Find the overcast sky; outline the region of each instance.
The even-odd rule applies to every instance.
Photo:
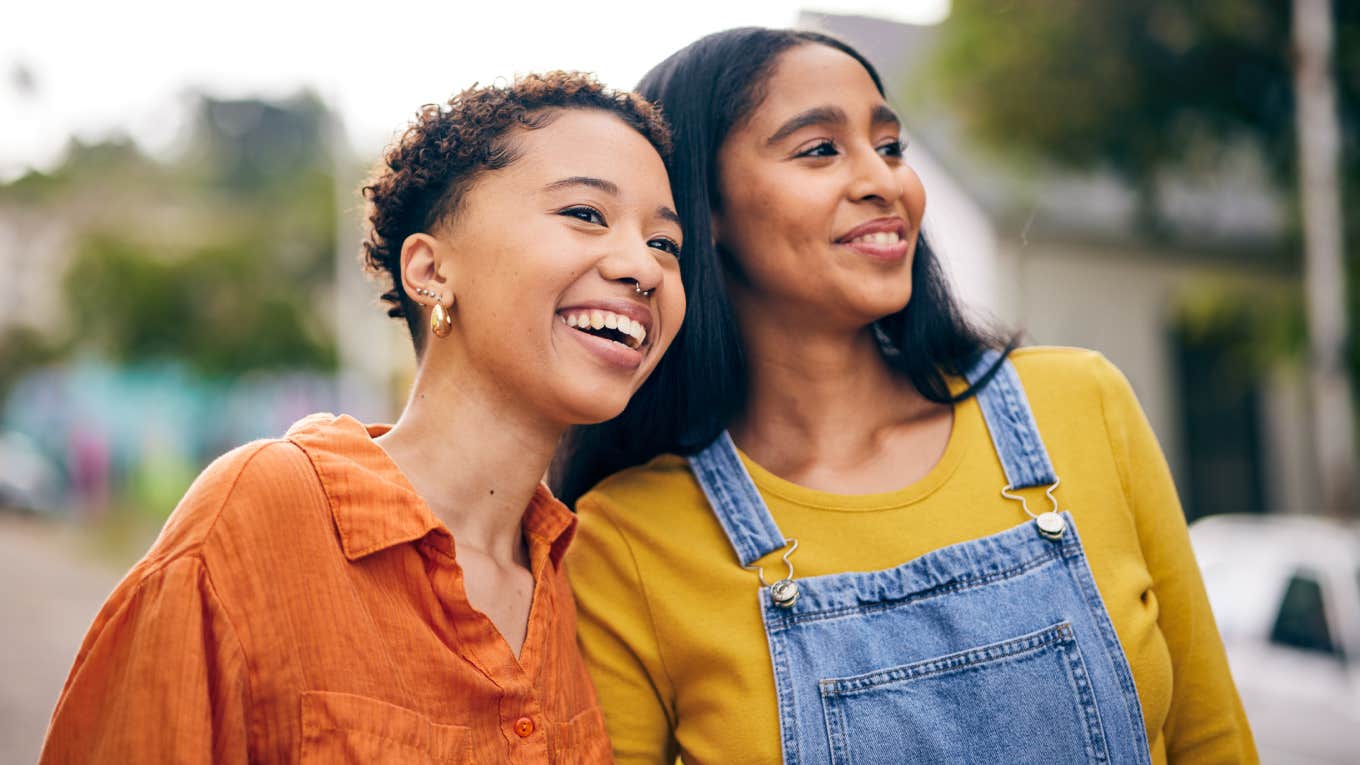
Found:
[[[198,89],[223,97],[288,94],[309,85],[339,110],[356,150],[375,153],[421,104],[443,100],[466,85],[523,72],[555,68],[591,70],[612,86],[629,87],[662,57],[707,32],[740,25],[790,26],[801,8],[889,17],[899,21],[936,22],[947,14],[948,0],[686,0],[672,3],[612,0],[601,2],[415,2],[411,0],[306,2],[243,0],[209,6],[164,0],[69,3],[58,0],[17,0],[7,5],[0,33],[0,181],[54,163],[71,135],[90,140],[125,132],[153,151],[165,150],[179,134],[185,94]]]

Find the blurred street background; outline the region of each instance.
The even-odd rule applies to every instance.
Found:
[[[368,421],[390,420],[402,404],[414,363],[402,327],[385,318],[357,262],[363,219],[358,187],[383,148],[422,103],[440,102],[470,83],[550,68],[589,69],[615,87],[630,87],[662,57],[707,32],[746,24],[811,27],[847,39],[879,66],[907,128],[910,161],[928,189],[926,226],[970,309],[1025,332],[1028,342],[1097,348],[1130,377],[1173,468],[1193,533],[1212,599],[1266,763],[1360,762],[1360,593],[1355,396],[1360,346],[1360,3],[1337,0],[1128,0],[968,0],[689,2],[682,8],[618,2],[577,5],[271,4],[252,0],[197,13],[153,0],[109,5],[29,4],[0,12],[0,764],[33,761],[66,671],[98,605],[147,546],[195,474],[216,455],[316,411],[346,411]]]

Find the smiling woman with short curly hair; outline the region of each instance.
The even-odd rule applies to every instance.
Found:
[[[389,314],[408,322],[419,364],[410,398],[396,425],[365,425],[349,417],[321,414],[302,419],[283,436],[237,448],[208,466],[173,513],[160,537],[109,598],[86,638],[58,703],[43,754],[43,762],[356,762],[610,762],[603,720],[575,641],[575,610],[561,565],[576,519],[539,481],[565,428],[615,417],[654,367],[682,322],[685,302],[679,279],[681,232],[663,163],[669,137],[657,111],[636,95],[611,91],[586,75],[557,72],[464,91],[444,105],[423,108],[365,186],[370,226],[363,262],[385,279]]]
[[[635,93],[609,90],[594,79],[560,71],[518,79],[509,86],[469,87],[443,105],[426,105],[399,139],[388,149],[382,162],[362,190],[369,203],[370,228],[362,259],[371,272],[391,279],[392,285],[381,297],[389,306],[388,315],[406,319],[418,354],[423,345],[422,309],[403,291],[399,275],[401,246],[406,237],[456,215],[463,195],[483,173],[506,167],[519,156],[512,136],[516,128],[535,129],[550,123],[561,109],[597,109],[611,113],[643,135],[664,158],[670,158],[670,133],[658,110]]]

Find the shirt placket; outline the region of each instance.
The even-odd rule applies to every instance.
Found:
[[[552,588],[545,586],[544,568],[548,561],[547,551],[536,545],[531,548],[531,564],[534,580],[534,593],[525,641],[518,660],[487,617],[474,610],[467,598],[461,568],[445,545],[433,545],[426,550],[434,562],[431,573],[435,592],[447,614],[454,633],[445,642],[471,663],[497,688],[497,699],[486,699],[497,708],[497,725],[511,763],[549,763],[548,719],[535,690],[535,680],[542,668],[541,656],[546,640],[545,630],[552,619]]]

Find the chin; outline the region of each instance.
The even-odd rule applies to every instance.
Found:
[[[600,423],[614,418],[623,412],[629,401],[629,397],[600,397],[597,391],[572,392],[576,394],[562,399],[559,411],[566,413],[564,419],[571,425],[587,425]]]
[[[910,294],[903,297],[873,301],[861,306],[863,316],[867,319],[866,324],[874,322],[895,314],[905,309],[909,302]]]

